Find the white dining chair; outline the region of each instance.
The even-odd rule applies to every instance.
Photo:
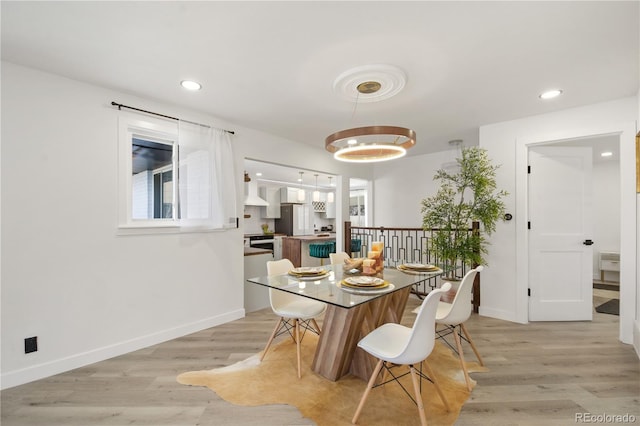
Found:
[[[307,330],[311,331],[319,335],[321,330],[315,319],[317,317],[324,313],[327,304],[280,290],[269,288],[269,295],[271,307],[274,313],[280,317],[260,357],[260,361],[263,360],[271,344],[276,337],[287,332],[291,336],[297,347],[297,356],[298,378],[301,378],[301,342]],[[275,261],[267,261],[267,268],[268,276],[281,275],[288,273],[294,266],[288,258]],[[301,336],[300,328],[304,329]]]
[[[441,339],[457,352],[464,375],[468,390],[472,391],[471,382],[465,362],[462,345],[462,339],[469,343],[478,360],[480,365],[484,365],[483,361],[464,324],[470,317],[472,310],[472,303],[473,285],[476,274],[483,270],[483,266],[479,266],[466,273],[462,280],[452,303],[440,301],[438,305],[435,319],[437,338]],[[455,348],[444,338],[450,334],[454,335],[456,346]],[[444,325],[445,328],[438,330],[437,325]]]
[[[435,344],[435,314],[440,297],[452,287],[449,283],[445,283],[441,288],[431,291],[423,301],[412,328],[395,323],[386,323],[374,330],[358,342],[359,347],[378,359],[377,363],[351,422],[356,424],[365,402],[383,367],[392,376],[411,398],[411,395],[397,379],[411,373],[415,397],[414,401],[417,405],[422,426],[427,424],[421,392],[420,379],[425,378],[433,383],[447,411],[449,407],[444,395],[426,359],[432,351]],[[389,370],[396,365],[409,365],[409,372],[396,376]],[[386,384],[384,379],[377,386]],[[427,375],[422,373],[423,364]],[[415,365],[419,365],[420,369],[416,370]]]
[[[330,261],[331,265],[344,265],[346,260],[350,260],[350,257],[346,252],[342,251],[341,252],[331,253],[329,255],[330,257]]]

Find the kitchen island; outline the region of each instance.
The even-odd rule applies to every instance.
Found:
[[[320,242],[335,242],[336,238],[335,233],[322,233],[314,235],[307,235],[283,237],[282,242],[282,257],[288,259],[293,263],[295,267],[306,266],[318,266],[321,264],[320,259],[309,256],[309,244]],[[323,264],[328,264],[329,262],[327,258]]]

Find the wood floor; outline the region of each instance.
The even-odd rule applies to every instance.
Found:
[[[224,402],[208,389],[179,385],[174,378],[182,372],[215,368],[233,363],[261,350],[276,320],[270,310],[262,310],[239,320],[69,372],[0,392],[2,426],[165,425],[314,425],[291,406],[241,407]],[[477,383],[456,424],[463,425],[567,425],[576,423],[576,415],[633,415],[640,424],[640,363],[632,347],[618,342],[618,316],[594,313],[593,322],[537,323],[522,325],[473,315],[467,326],[490,371],[470,374]],[[411,311],[420,301],[412,295],[403,322],[411,325],[414,317]],[[465,352],[469,360],[474,358],[471,350]]]

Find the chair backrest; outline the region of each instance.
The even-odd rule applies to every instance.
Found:
[[[451,283],[444,283],[442,287],[431,291],[423,301],[414,323],[407,345],[403,351],[394,361],[399,364],[415,364],[427,358],[433,349],[435,342],[435,317],[438,304],[442,295],[451,289]]]
[[[288,259],[284,258],[284,259],[273,261],[267,261],[267,276],[282,275],[287,273],[295,267],[292,262]],[[276,309],[281,306],[282,306],[298,296],[279,290],[269,288],[269,292],[270,302],[272,309]]]
[[[472,310],[472,306],[473,284],[477,273],[483,270],[483,266],[479,266],[474,269],[468,271],[463,278],[461,282],[451,306],[449,313],[444,318],[438,318],[438,321],[448,324],[455,325],[463,323],[470,317]]]
[[[330,253],[329,255],[330,259],[330,263],[333,265],[340,265],[345,264],[346,259],[347,260],[351,258],[350,257],[346,252],[343,251],[335,253]]]

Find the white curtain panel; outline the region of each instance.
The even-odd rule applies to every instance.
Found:
[[[229,228],[235,228],[237,225],[237,205],[236,176],[234,164],[234,155],[232,143],[232,136],[228,131],[217,129],[213,129],[214,137],[214,171],[215,175],[214,180],[214,197],[213,220],[216,227]]]
[[[234,161],[231,138],[228,132],[189,122],[180,119],[179,126],[179,192],[180,226],[186,228],[222,229],[236,227],[236,195]]]

